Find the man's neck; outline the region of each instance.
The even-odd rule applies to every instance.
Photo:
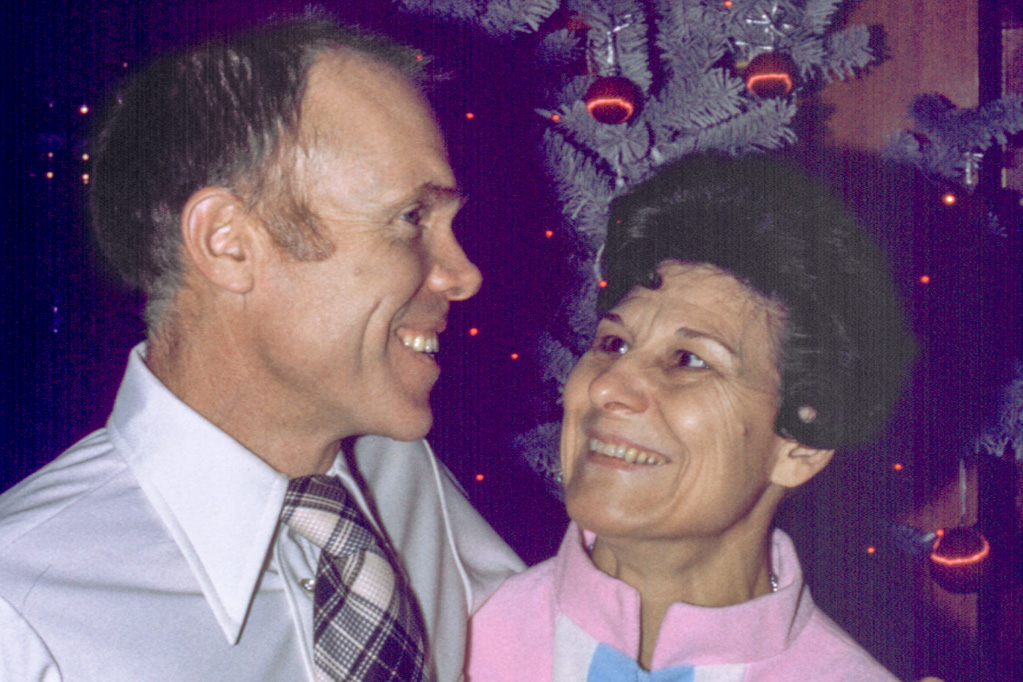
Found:
[[[147,342],[146,364],[156,377],[179,399],[281,473],[293,477],[323,473],[332,466],[339,451],[342,434],[328,433],[303,416],[297,405],[288,403],[264,387],[230,342],[211,342],[200,335],[184,333],[165,323],[158,333],[151,334]]]

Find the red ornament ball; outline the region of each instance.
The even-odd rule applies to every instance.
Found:
[[[600,123],[615,125],[624,123],[634,116],[638,110],[642,99],[642,93],[637,85],[628,79],[620,76],[607,76],[599,78],[591,84],[584,96],[586,107],[591,116]]]
[[[987,539],[979,532],[971,527],[957,527],[946,531],[935,541],[930,554],[930,572],[935,581],[947,591],[961,594],[976,592],[983,584],[989,572],[991,564],[991,548]]]
[[[787,95],[792,91],[795,84],[795,65],[791,58],[776,52],[764,52],[753,58],[746,67],[743,73],[744,79],[748,90],[760,98],[768,98],[779,97]]]

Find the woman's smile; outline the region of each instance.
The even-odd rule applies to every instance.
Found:
[[[599,534],[621,535],[626,532],[679,540],[723,533],[753,509],[770,485],[773,466],[787,441],[774,432],[779,380],[776,362],[780,313],[767,300],[729,274],[714,268],[673,262],[661,265],[662,285],[656,289],[637,287],[600,322],[592,348],[581,358],[565,386],[562,461],[569,515],[584,527]]]
[[[591,437],[588,444],[590,455],[600,455],[602,459],[612,459],[629,464],[649,466],[658,466],[668,464],[668,459],[659,454],[625,444],[616,444]]]

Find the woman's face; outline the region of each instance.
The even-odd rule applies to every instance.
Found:
[[[583,527],[605,537],[628,537],[636,539],[677,539],[719,536],[748,515],[771,484],[772,470],[788,442],[773,430],[778,404],[779,373],[776,360],[784,321],[776,307],[728,273],[711,267],[668,262],[658,268],[664,282],[658,290],[635,287],[600,323],[592,346],[575,367],[565,387],[561,455],[569,515]]]

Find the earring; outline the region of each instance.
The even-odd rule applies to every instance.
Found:
[[[811,424],[817,419],[818,414],[816,409],[805,404],[798,409],[797,414],[800,421],[805,424]]]

